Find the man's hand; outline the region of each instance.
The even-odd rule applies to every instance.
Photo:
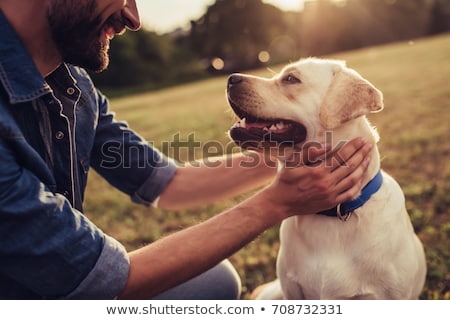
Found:
[[[314,148],[308,149],[308,163],[314,163],[314,165],[291,165],[285,165],[271,185],[263,191],[264,197],[274,205],[281,207],[286,214],[286,217],[301,214],[313,214],[328,209],[346,201],[352,200],[359,195],[365,173],[370,161],[369,154],[373,148],[373,144],[367,144],[359,138],[349,142],[332,157],[325,157],[327,150]],[[315,162],[315,160],[326,158],[326,161]]]

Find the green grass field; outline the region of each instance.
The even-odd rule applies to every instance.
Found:
[[[384,92],[385,110],[369,117],[372,124],[377,127],[381,136],[380,147],[383,168],[395,177],[405,192],[408,209],[415,228],[425,245],[428,267],[426,286],[421,299],[450,299],[450,126],[450,35],[446,35],[334,54],[326,57],[346,60],[349,67],[353,68]],[[178,138],[188,144],[194,141],[216,141],[225,146],[224,151],[233,151],[226,133],[234,119],[225,99],[226,76],[167,89],[113,100],[112,107],[120,120],[125,120],[144,137],[165,152],[181,161],[190,161],[205,155],[200,148],[191,148],[177,154],[166,144]],[[174,212],[146,208],[131,204],[129,198],[116,191],[94,173],[91,173],[87,192],[85,209],[88,216],[105,231],[119,240],[130,250],[151,242],[165,235],[208,218],[241,200],[245,196],[194,210]],[[230,258],[244,282],[243,300],[259,284],[274,279],[276,258],[278,247],[278,228],[272,228]],[[271,76],[272,71],[265,69],[252,72],[260,75]],[[272,70],[279,71],[282,66],[271,66]]]

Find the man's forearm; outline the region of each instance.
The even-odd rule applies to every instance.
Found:
[[[268,160],[264,160],[261,154],[254,153],[228,155],[217,158],[212,158],[204,159],[199,165],[193,166],[188,165],[178,169],[173,179],[161,196],[157,206],[165,209],[178,210],[208,204],[245,193],[260,187],[268,183],[276,175],[276,163]]]
[[[278,214],[279,209],[271,206],[270,201],[265,201],[263,194],[259,193],[246,201],[229,210],[195,226],[173,234],[154,243],[130,253],[130,272],[127,286],[119,298],[126,299],[148,299],[209,269],[228,257],[255,238],[266,229],[282,220],[282,213]]]

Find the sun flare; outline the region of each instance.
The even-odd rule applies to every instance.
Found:
[[[304,4],[304,0],[264,0],[265,3],[268,3],[276,6],[284,10],[291,10],[298,11],[303,9]]]

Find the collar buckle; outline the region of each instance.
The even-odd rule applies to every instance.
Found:
[[[343,211],[341,210],[342,206],[341,204],[338,204],[337,209],[336,207],[337,216],[341,221],[345,222],[349,220],[352,215],[353,211],[354,210],[347,212],[344,209]]]

